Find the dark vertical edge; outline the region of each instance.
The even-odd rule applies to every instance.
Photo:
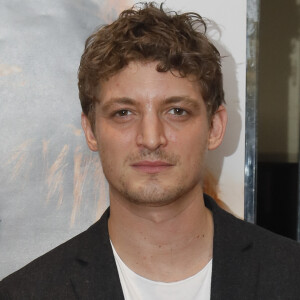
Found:
[[[296,237],[298,242],[300,242],[300,150],[299,148],[298,169],[298,193],[297,210],[298,210],[297,217],[297,230]],[[299,143],[299,147],[300,149],[300,145]],[[300,136],[299,139],[300,141]]]
[[[247,51],[246,81],[246,104],[245,127],[245,175],[244,180],[245,184],[244,193],[245,198],[244,215],[245,220],[252,223],[256,223],[256,212],[257,168],[257,106],[258,84],[258,39],[259,17],[259,0],[247,0],[247,45],[246,47]]]
[[[297,204],[298,202],[297,211],[298,209],[297,220],[297,237],[296,237],[298,242],[300,242],[300,129],[299,131],[298,148],[298,199]],[[299,96],[300,94],[300,85],[299,87]],[[300,71],[300,64],[298,67]],[[299,109],[299,116],[300,114],[300,107]],[[300,125],[300,120],[299,122],[299,127]],[[300,0],[299,3],[300,5]]]
[[[298,206],[297,223],[297,241],[300,242],[300,131],[299,129],[298,150]],[[298,10],[298,16],[300,16],[300,0],[297,0]],[[300,40],[300,31],[298,28],[298,37]],[[300,62],[298,65],[298,70],[300,70]],[[300,94],[300,84],[299,86],[299,96]],[[300,115],[300,106],[299,108],[299,117]],[[300,119],[298,125],[300,126]],[[298,21],[298,25],[299,27],[299,23]],[[300,98],[299,99],[300,101]]]

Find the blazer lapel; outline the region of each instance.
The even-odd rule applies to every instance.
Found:
[[[211,300],[224,299],[257,299],[256,295],[259,273],[259,263],[254,251],[255,245],[252,239],[246,235],[247,230],[243,228],[245,223],[241,222],[233,216],[224,211],[209,197],[205,195],[205,205],[213,212],[214,228],[213,265],[212,269]],[[73,287],[78,299],[106,299],[123,300],[124,298],[116,264],[110,244],[107,225],[109,214],[109,208],[103,215],[100,220],[91,227],[82,237],[80,248],[76,257],[73,261],[71,269],[72,271],[71,280]]]
[[[259,263],[254,251],[255,246],[253,240],[246,235],[248,231],[243,228],[246,223],[238,221],[238,219],[219,208],[212,198],[205,196],[205,203],[208,208],[212,210],[214,222],[213,266],[212,269],[211,300],[222,299],[257,299],[256,295],[259,271]]]
[[[92,226],[83,237],[78,254],[75,260],[73,261],[71,281],[78,299],[112,299],[116,300],[124,298],[120,281],[108,234],[108,224],[109,210],[108,208],[99,221]]]

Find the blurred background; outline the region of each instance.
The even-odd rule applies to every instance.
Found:
[[[283,1],[279,0],[260,0],[259,36],[258,41],[258,87],[257,112],[257,223],[262,226],[278,233],[300,241],[299,177],[300,100],[300,0]]]

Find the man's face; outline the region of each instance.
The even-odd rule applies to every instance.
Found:
[[[99,152],[104,173],[110,185],[110,198],[118,197],[139,204],[153,206],[167,205],[188,194],[194,190],[201,190],[203,176],[205,155],[208,149],[217,147],[221,142],[223,136],[225,124],[218,115],[226,114],[224,108],[220,108],[219,112],[209,122],[206,109],[198,83],[190,78],[179,78],[168,72],[164,73],[156,71],[157,62],[145,63],[133,62],[107,81],[102,83],[102,90],[95,108],[95,127],[93,133],[87,118],[83,114],[82,123],[90,149]]]

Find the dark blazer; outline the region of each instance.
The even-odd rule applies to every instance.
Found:
[[[212,198],[205,196],[205,205],[213,211],[214,227],[213,266],[212,273],[211,300],[222,299],[226,300],[253,299],[271,300],[278,299],[300,299],[300,244],[272,233],[253,225],[240,220],[219,208]],[[0,299],[18,299],[22,300],[31,299],[64,299],[106,299],[113,300],[124,299],[116,265],[109,240],[107,221],[109,216],[109,210],[107,210],[100,219],[86,231],[82,233],[32,262],[23,268],[2,280],[0,284]]]

